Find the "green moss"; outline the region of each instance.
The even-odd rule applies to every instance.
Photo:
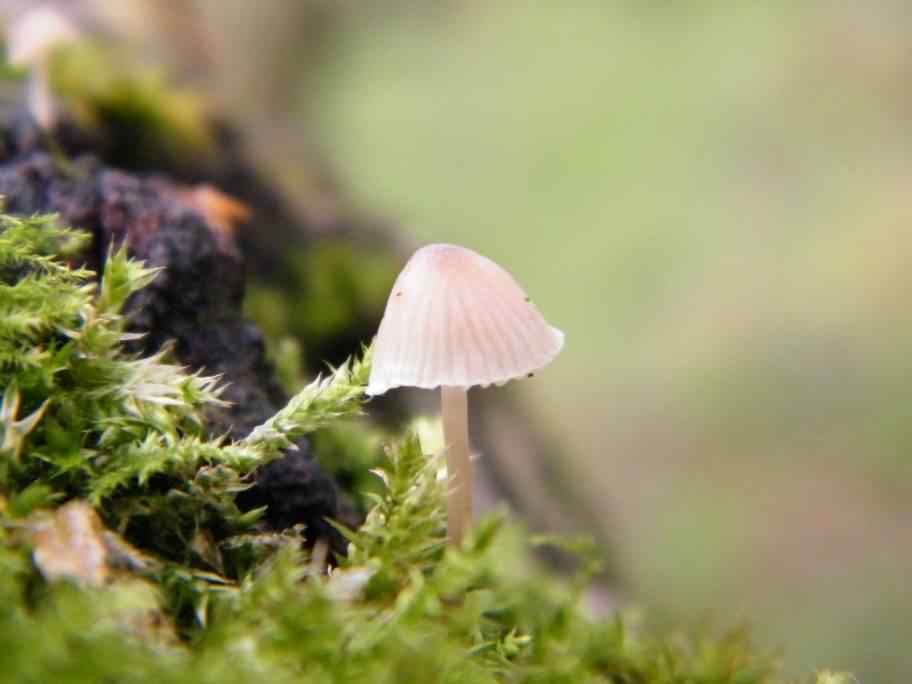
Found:
[[[776,681],[776,660],[755,652],[745,634],[651,636],[622,614],[597,620],[583,607],[586,581],[598,565],[589,545],[574,545],[588,559],[579,578],[554,578],[533,561],[532,546],[556,541],[534,538],[501,515],[481,520],[460,551],[446,547],[442,464],[423,453],[417,436],[394,439],[384,458],[376,453],[381,436],[355,417],[362,411],[370,353],[305,386],[280,412],[237,443],[205,437],[200,412],[219,399],[218,383],[169,363],[166,354],[137,359],[123,354],[121,304],[156,275],[121,252],[110,255],[98,287],[89,272],[70,269],[53,255],[77,237],[54,226],[50,219],[0,219],[0,387],[5,388],[0,425],[0,680],[13,682],[404,682],[605,682],[639,684],[768,684]],[[301,548],[300,529],[264,534],[253,525],[259,512],[242,513],[233,502],[257,466],[279,456],[298,437],[310,433],[350,477],[370,512],[359,530],[342,529],[351,546],[329,574],[319,547],[310,555]],[[818,684],[849,680],[823,672]]]
[[[245,313],[258,322],[272,339],[291,336],[307,345],[302,351],[311,364],[323,364],[325,360],[336,361],[331,355],[340,348],[356,349],[362,340],[370,339],[377,325],[399,266],[396,257],[387,249],[377,249],[351,242],[328,239],[315,242],[304,251],[293,253],[288,259],[281,283],[258,281],[249,288],[245,302]]]
[[[59,50],[52,62],[52,78],[55,90],[82,126],[90,130],[102,130],[116,158],[108,161],[132,168],[174,164],[191,157],[204,157],[214,152],[208,107],[200,95],[190,90],[177,88],[166,79],[163,72],[155,68],[137,63],[135,59],[112,48],[89,40]]]
[[[322,468],[332,475],[339,484],[352,498],[360,513],[366,513],[373,504],[372,496],[382,493],[382,483],[372,471],[380,465],[383,459],[383,445],[386,440],[385,435],[378,429],[365,429],[364,425],[350,421],[338,421],[323,429],[315,432],[310,439],[314,453]]]

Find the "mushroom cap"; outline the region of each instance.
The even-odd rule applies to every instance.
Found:
[[[71,20],[59,11],[48,5],[41,5],[24,12],[9,25],[6,36],[7,46],[7,58],[10,63],[17,66],[30,66],[46,57],[53,48],[65,42],[72,42],[78,38],[79,32]]]
[[[468,387],[478,385],[503,384],[511,379],[524,376],[550,363],[560,351],[564,342],[564,333],[550,326],[511,275],[496,263],[466,248],[447,244],[432,244],[417,250],[399,275],[390,294],[374,345],[372,368],[367,393],[371,395],[381,394],[394,387],[407,386],[430,389],[442,386]]]

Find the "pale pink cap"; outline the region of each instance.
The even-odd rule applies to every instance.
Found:
[[[23,12],[9,25],[6,35],[7,58],[10,63],[17,66],[30,66],[42,60],[58,45],[75,41],[79,36],[79,32],[70,19],[58,10],[48,5],[39,5]]]
[[[375,396],[395,387],[406,386],[430,389],[442,386],[468,387],[478,385],[503,384],[511,379],[524,376],[550,363],[561,351],[565,334],[549,325],[510,274],[496,263],[466,248],[447,244],[432,244],[417,250],[395,281],[374,343],[372,368],[367,393]]]

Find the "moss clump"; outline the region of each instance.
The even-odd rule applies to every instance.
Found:
[[[80,126],[90,131],[103,131],[112,155],[110,162],[132,168],[143,165],[151,166],[176,163],[192,154],[209,161],[215,153],[210,111],[204,100],[198,93],[174,87],[160,70],[140,63],[130,55],[98,42],[84,39],[59,51],[52,61],[52,79],[57,93],[62,98]]]
[[[330,238],[314,240],[306,250],[290,253],[281,268],[281,274],[254,283],[247,293],[245,307],[247,315],[261,324],[269,337],[278,340],[290,336],[304,341],[303,357],[316,367],[321,367],[327,360],[338,362],[339,350],[357,349],[362,339],[370,339],[376,329],[388,295],[398,271],[398,258],[389,247]],[[281,358],[280,349],[273,349],[273,357]]]
[[[363,497],[372,507],[360,530],[340,529],[349,541],[348,554],[329,571],[324,544],[303,551],[300,529],[266,533],[255,525],[261,511],[242,512],[234,502],[254,469],[279,455],[299,437],[324,427],[355,485],[360,487],[374,463],[371,429],[349,420],[361,410],[370,355],[303,388],[287,406],[240,441],[206,437],[201,410],[220,399],[218,380],[191,374],[168,362],[166,352],[146,359],[125,355],[121,305],[156,274],[119,252],[109,255],[98,286],[90,272],[69,267],[62,258],[81,238],[46,218],[0,218],[0,385],[5,391],[0,417],[0,660],[0,680],[20,682],[433,682],[578,682],[763,684],[776,681],[775,661],[755,653],[742,633],[695,639],[650,637],[623,616],[595,620],[580,605],[586,581],[598,564],[590,557],[579,577],[564,581],[546,574],[530,559],[535,540],[499,516],[481,521],[461,552],[446,548],[440,463],[424,454],[416,436],[399,439],[375,473],[381,486]],[[817,682],[848,681],[825,672]]]

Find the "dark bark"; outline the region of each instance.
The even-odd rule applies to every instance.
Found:
[[[0,169],[0,194],[4,195],[7,213],[24,215],[57,213],[64,225],[85,229],[93,235],[92,249],[83,257],[89,266],[99,271],[109,250],[125,243],[131,255],[153,267],[163,267],[155,281],[128,301],[125,312],[131,329],[146,334],[130,351],[149,355],[171,344],[174,356],[193,370],[222,376],[227,386],[223,395],[230,405],[208,411],[207,426],[212,434],[241,438],[280,409],[288,399],[266,357],[263,334],[256,325],[241,315],[245,284],[243,259],[232,239],[216,229],[187,201],[184,188],[164,176],[131,173],[108,166],[97,157],[80,150],[91,140],[73,129],[65,129],[58,139],[76,156],[59,159],[48,149],[45,138],[18,117],[4,132],[4,146]],[[324,519],[339,516],[339,498],[336,485],[312,458],[307,440],[300,440],[297,451],[261,470],[256,487],[244,493],[238,504],[250,508],[267,504],[266,522],[278,529],[304,522],[310,542],[321,536],[329,536],[340,551],[343,541]]]

